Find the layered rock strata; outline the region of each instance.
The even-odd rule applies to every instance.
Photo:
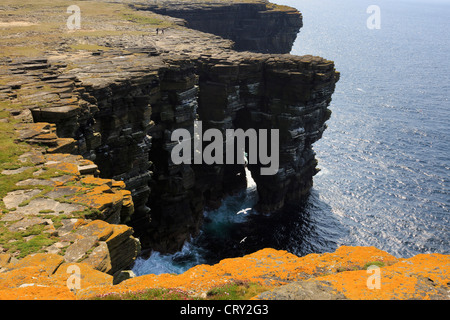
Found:
[[[144,247],[166,252],[174,252],[180,249],[186,240],[197,233],[201,225],[204,208],[218,207],[223,197],[246,186],[244,165],[173,164],[170,153],[177,142],[171,141],[171,133],[179,127],[194,132],[194,121],[202,120],[204,130],[215,128],[223,132],[227,129],[277,129],[280,133],[279,149],[280,153],[279,169],[274,175],[264,176],[259,173],[263,166],[259,161],[249,166],[261,197],[257,208],[261,212],[273,212],[283,207],[286,201],[297,200],[306,195],[311,187],[317,164],[311,147],[322,135],[331,112],[327,109],[339,75],[335,70],[333,62],[318,57],[238,52],[232,50],[234,43],[217,36],[177,26],[166,30],[163,35],[152,32],[146,34],[82,38],[91,45],[108,49],[98,50],[62,50],[51,52],[45,57],[33,59],[10,59],[3,70],[10,82],[1,88],[2,97],[12,102],[20,102],[20,108],[10,110],[16,118],[55,125],[48,136],[38,136],[29,142],[39,143],[39,139],[53,140],[52,151],[78,154],[94,162],[99,170],[99,177],[123,182],[131,193],[134,205],[134,215],[119,215],[113,223],[125,223],[132,226]],[[300,15],[281,10],[269,9],[266,2],[257,4],[222,5],[220,10],[245,12],[253,10],[273,11],[301,22]]]
[[[248,165],[253,178],[256,182],[259,196],[258,211],[263,212],[273,212],[283,208],[285,201],[298,200],[307,194],[312,185],[312,178],[316,173],[316,162],[312,148],[312,144],[320,139],[326,127],[325,123],[332,113],[328,108],[339,75],[335,72],[333,63],[321,58],[308,56],[302,57],[283,55],[259,55],[243,54],[223,55],[219,61],[213,57],[201,57],[199,64],[199,116],[203,121],[205,129],[218,128],[223,131],[227,129],[256,129],[279,130],[279,141],[273,146],[278,148],[272,152],[279,152],[280,162],[275,174],[261,175],[261,168],[265,167],[260,163]],[[220,166],[215,169],[219,177],[213,180],[224,181],[224,190],[242,187],[242,181],[235,179],[234,184],[226,183],[223,177],[235,177],[244,176],[244,166],[236,167]],[[246,152],[250,153],[248,143]],[[215,190],[212,185],[208,190]]]
[[[61,153],[52,146],[59,146],[55,125],[46,123],[23,123],[16,126],[18,139],[32,144],[33,148],[19,156],[20,168],[3,170],[0,174],[14,182],[14,191],[8,192],[2,200],[4,205],[3,212],[0,216],[0,227],[2,231],[0,250],[8,252],[8,260],[13,264],[21,265],[28,256],[22,259],[25,255],[35,252],[45,252],[53,255],[63,263],[83,263],[96,270],[117,277],[121,271],[130,267],[140,252],[140,244],[138,239],[134,238],[132,228],[117,223],[130,219],[135,210],[130,191],[126,190],[124,182],[98,178],[98,166],[78,155]]]
[[[202,120],[204,129],[280,129],[280,168],[274,176],[260,176],[261,162],[249,166],[260,193],[259,211],[272,212],[284,206],[284,202],[301,198],[310,189],[316,165],[311,145],[321,137],[330,114],[328,108],[338,75],[331,61],[311,56],[300,57],[233,51],[234,42],[209,34],[184,28],[181,20],[134,14],[108,2],[102,21],[89,20],[99,30],[84,30],[78,34],[50,34],[45,44],[50,47],[42,57],[22,58],[1,56],[0,111],[2,115],[1,125],[15,123],[15,132],[2,132],[1,140],[7,142],[14,137],[19,145],[32,145],[20,154],[8,154],[16,163],[7,163],[2,153],[0,233],[0,299],[79,299],[158,288],[178,288],[195,298],[207,296],[208,290],[237,281],[260,284],[271,289],[255,297],[261,299],[448,299],[449,256],[436,254],[421,255],[408,259],[397,258],[376,248],[340,248],[334,253],[297,257],[284,251],[265,249],[241,258],[226,259],[213,266],[197,266],[182,275],[150,275],[122,281],[132,273],[122,271],[131,265],[140,251],[138,235],[145,247],[165,251],[176,251],[192,235],[198,232],[204,207],[217,207],[224,195],[245,187],[244,165],[175,165],[169,156],[176,143],[169,138],[178,127],[194,132],[195,120]],[[226,17],[227,21],[215,27],[210,20],[199,21],[198,27],[234,39],[238,49],[244,42],[251,44],[250,50],[259,51],[288,52],[301,23],[299,14],[288,8],[272,7],[266,2],[244,1],[240,4],[196,4],[190,8],[192,16],[167,2],[169,9],[182,12],[188,21],[199,15],[202,7],[212,13]],[[39,32],[53,30],[47,23],[67,5],[61,2],[57,8],[53,4],[49,9],[20,12],[21,6],[1,6],[7,15],[12,31],[2,35],[1,44],[17,43],[18,39],[39,43]],[[368,289],[366,267],[373,264],[381,267],[381,290]],[[286,34],[267,36],[275,18],[288,28]],[[71,288],[67,285],[73,268],[80,270],[81,287]],[[174,24],[162,34],[155,33],[157,26],[167,25],[167,20]],[[133,1],[136,9],[148,10],[150,6]],[[15,30],[14,26],[36,28],[31,31]],[[31,49],[23,45],[19,51],[27,52]],[[18,18],[31,21],[9,21]]]
[[[234,49],[240,51],[248,51],[266,53],[289,53],[301,27],[303,26],[301,13],[293,8],[275,5],[263,0],[248,2],[229,2],[214,0],[207,3],[200,1],[177,1],[151,2],[136,2],[132,6],[139,10],[147,10],[161,14],[183,19],[187,22],[186,26],[193,29],[214,34],[232,40],[235,44]]]

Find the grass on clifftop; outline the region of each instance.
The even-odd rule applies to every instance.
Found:
[[[144,34],[157,27],[164,28],[173,26],[172,22],[159,15],[146,11],[136,11],[124,3],[113,3],[98,1],[84,1],[48,0],[37,1],[33,0],[3,0],[0,4],[0,57],[18,57],[22,56],[31,57],[41,56],[49,51],[74,49],[70,45],[85,44],[94,45],[96,37],[115,36],[119,37],[129,34],[135,34],[140,32]],[[69,30],[66,23],[71,14],[67,12],[67,8],[71,5],[79,6],[81,13],[81,30]],[[81,48],[87,50],[92,48]]]
[[[10,117],[9,112],[1,108],[0,104],[0,119],[3,121],[0,121],[0,171],[3,169],[9,169],[11,164],[17,163],[18,156],[19,156],[31,148],[26,144],[17,143],[13,140],[15,139],[14,124],[14,120]]]
[[[133,4],[137,8],[146,6],[135,3],[131,0],[125,0],[121,2],[111,2],[99,0],[74,1],[60,0],[2,0],[0,4],[0,58],[29,57],[39,57],[50,51],[56,51],[61,52],[79,50],[90,51],[105,50],[105,47],[97,48],[98,42],[108,37],[123,37],[127,35],[147,35],[154,32],[155,28],[178,28],[173,19],[144,10],[135,10],[129,4]],[[226,0],[198,1],[195,3],[214,3],[230,5],[234,3],[255,3],[264,4],[269,11],[278,11],[292,12],[297,11],[291,7],[274,4],[264,0]],[[77,30],[69,30],[66,23],[73,12],[67,13],[67,8],[72,5],[80,7],[81,29]],[[190,4],[191,0],[176,0],[177,4],[184,1]],[[159,5],[164,6],[164,2],[159,3]]]
[[[137,292],[125,293],[121,294],[115,293],[99,296],[93,300],[248,300],[265,291],[270,290],[270,288],[261,284],[241,281],[236,281],[229,284],[212,288],[206,294],[201,297],[180,289],[169,289],[155,288]]]

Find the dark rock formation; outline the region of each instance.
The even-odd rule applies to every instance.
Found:
[[[273,175],[260,175],[263,164],[259,161],[249,166],[260,196],[258,207],[259,212],[273,212],[283,207],[285,202],[302,198],[310,190],[317,163],[311,145],[321,137],[331,112],[328,108],[339,74],[335,71],[333,62],[318,57],[255,53],[234,51],[232,42],[214,35],[179,27],[166,30],[164,36],[146,35],[97,38],[89,41],[112,48],[106,51],[90,52],[66,52],[61,57],[50,53],[48,58],[10,61],[7,72],[18,81],[1,92],[9,98],[29,102],[22,104],[23,110],[17,112],[17,117],[30,118],[30,113],[35,122],[49,122],[57,126],[48,132],[59,136],[35,136],[54,144],[55,150],[80,154],[95,163],[102,177],[124,182],[132,196],[135,210],[134,214],[121,214],[115,223],[125,223],[132,226],[143,247],[172,252],[179,250],[185,241],[198,232],[202,222],[203,212],[206,207],[219,207],[222,197],[246,187],[245,165],[205,164],[173,164],[170,153],[177,143],[170,140],[173,130],[182,128],[194,133],[194,121],[201,120],[203,129],[216,128],[223,132],[227,129],[279,129],[280,169]],[[266,2],[231,4],[186,6],[179,15],[211,17],[211,12],[228,16],[230,25],[223,28],[242,38],[230,37],[238,43],[248,43],[254,51],[286,52],[290,50],[301,22],[301,15],[289,9],[270,8]],[[261,23],[270,28],[275,20],[290,27],[278,27],[282,35],[271,37],[267,30],[261,27]],[[150,9],[146,3],[135,8]],[[38,90],[28,92],[29,85]],[[276,19],[269,23],[264,18]],[[212,22],[203,22],[211,28]],[[169,2],[167,10],[173,9]]]
[[[248,166],[256,183],[260,197],[259,210],[263,212],[273,212],[283,207],[285,200],[297,200],[308,193],[312,185],[312,178],[316,173],[317,162],[311,147],[314,142],[320,139],[326,127],[325,122],[330,117],[330,110],[327,109],[338,77],[332,62],[316,57],[298,57],[287,55],[258,55],[241,53],[233,55],[218,61],[213,58],[200,59],[199,68],[200,80],[199,115],[207,127],[214,127],[224,130],[229,128],[254,129],[278,129],[280,133],[279,149],[280,153],[280,167],[276,175],[261,175],[261,163]],[[224,176],[236,175],[244,171],[242,167],[239,169],[233,168]],[[228,168],[223,165],[215,179],[220,179]],[[228,185],[226,189],[230,190],[233,186]]]
[[[187,27],[201,31],[211,33],[235,41],[234,49],[240,51],[248,51],[264,53],[289,53],[302,25],[302,14],[293,8],[271,4],[266,1],[256,1],[249,3],[229,2],[214,0],[207,3],[200,1],[169,1],[137,4],[133,7],[142,10],[148,10],[173,17],[180,18],[187,21]]]

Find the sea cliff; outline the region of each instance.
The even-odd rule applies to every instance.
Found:
[[[128,271],[142,248],[168,252],[178,251],[185,241],[199,232],[205,209],[219,206],[223,197],[245,187],[246,179],[244,165],[175,165],[169,156],[175,144],[170,139],[172,131],[181,128],[193,132],[195,120],[201,120],[205,127],[222,130],[255,128],[280,130],[280,168],[274,176],[260,176],[261,162],[248,167],[257,185],[260,200],[257,207],[260,212],[276,214],[287,202],[300,200],[308,194],[318,168],[312,144],[321,138],[331,113],[328,108],[339,76],[332,61],[313,56],[294,56],[287,54],[301,25],[301,14],[294,9],[272,5],[265,1],[216,1],[209,4],[182,2],[166,2],[166,8],[136,1],[122,2],[86,1],[79,4],[83,18],[81,29],[66,30],[66,2],[37,3],[6,0],[1,6],[1,79],[0,86],[1,138],[0,298],[49,298],[68,299],[92,297],[91,288],[100,286],[98,293],[114,292],[113,284],[118,284],[133,275]],[[77,266],[81,272],[82,289],[68,290],[69,266]],[[288,253],[279,253],[271,260],[272,251],[268,249],[256,254],[269,262]],[[224,17],[225,24],[212,24],[208,12]],[[299,278],[295,276],[269,285],[278,286]],[[265,269],[271,274],[279,272],[268,265]],[[161,276],[155,283],[166,287]],[[273,30],[278,21],[283,25]]]
[[[144,8],[134,2],[130,5],[95,2],[89,2],[84,5],[104,7],[106,13],[100,17],[92,14],[82,28],[59,35],[40,25],[33,31],[55,42],[54,46],[44,47],[39,56],[12,54],[4,57],[2,96],[5,107],[16,120],[22,122],[20,130],[38,124],[52,128],[21,140],[48,146],[42,153],[63,153],[80,155],[97,167],[92,173],[97,177],[123,182],[133,201],[133,214],[113,215],[107,221],[113,223],[125,223],[133,228],[143,247],[165,252],[177,252],[188,238],[197,234],[202,223],[204,209],[218,207],[223,197],[246,187],[245,165],[174,165],[170,152],[176,144],[171,139],[171,133],[180,128],[193,132],[196,119],[203,122],[203,131],[213,127],[224,132],[228,129],[278,129],[280,133],[279,150],[279,170],[272,177],[259,174],[262,164],[258,162],[249,166],[260,196],[258,211],[266,213],[279,211],[287,201],[298,200],[307,195],[317,170],[312,144],[321,137],[331,112],[328,108],[339,74],[335,71],[333,62],[319,57],[255,53],[246,51],[238,52],[233,49],[235,42],[217,36],[184,27],[186,22],[177,18],[159,15],[148,10],[161,11],[150,6]],[[250,14],[274,12],[273,23],[281,16],[285,16],[291,28],[283,28],[292,38],[292,28],[298,31],[302,16],[294,10],[261,2],[226,3],[217,0],[218,13],[228,17],[230,10]],[[197,3],[185,6],[199,14],[203,8],[206,18],[211,7]],[[258,35],[270,40],[281,47],[286,46],[285,39],[273,38],[271,32]],[[47,19],[56,13],[52,6],[39,12]],[[245,22],[260,30],[260,18]],[[27,11],[22,18],[34,21],[35,16]],[[5,36],[5,47],[12,40]],[[172,2],[164,4],[172,11]],[[33,34],[30,41],[40,38]],[[16,34],[29,35],[21,30]]]
[[[264,0],[244,1],[224,1],[216,0],[207,2],[201,1],[189,1],[139,2],[133,3],[133,8],[140,10],[147,10],[165,15],[182,19],[186,22],[186,26],[193,29],[214,34],[233,41],[235,50],[268,53],[278,53],[285,54],[290,53],[293,44],[303,24],[302,15],[296,9],[286,6],[276,5]]]

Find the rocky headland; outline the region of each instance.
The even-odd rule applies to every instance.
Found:
[[[194,277],[190,285],[182,279],[200,270],[217,286],[235,280],[263,283],[271,289],[296,281],[321,281],[324,276],[337,288],[346,285],[335,264],[319,264],[303,272],[305,259],[268,249],[243,258],[225,260],[216,266],[199,266],[183,275],[148,276],[125,280],[133,275],[128,271],[142,248],[166,252],[177,252],[187,239],[199,232],[205,208],[219,207],[223,197],[246,187],[244,165],[175,165],[169,156],[175,145],[169,137],[179,127],[193,133],[195,120],[203,121],[203,129],[280,129],[280,168],[274,176],[262,176],[260,163],[248,166],[259,193],[258,212],[274,214],[288,202],[300,200],[308,194],[318,169],[312,144],[321,138],[332,111],[328,109],[339,75],[332,61],[313,56],[293,56],[288,54],[302,23],[301,14],[294,9],[254,0],[194,2],[190,1],[120,1],[84,1],[79,3],[82,19],[81,29],[67,30],[67,3],[63,1],[39,2],[5,0],[0,6],[0,114],[0,166],[0,299],[82,299],[119,291],[138,291],[147,288],[183,288],[200,297],[212,287]],[[444,298],[449,257],[433,255],[435,266],[412,273],[412,288],[420,284],[422,291],[398,295],[395,286],[390,287],[395,297]],[[346,266],[353,265],[354,256],[360,255],[357,271],[372,261],[394,262],[389,268],[408,262],[368,248],[354,250]],[[213,270],[233,262],[246,264],[258,261],[257,266],[248,265],[249,270],[264,270],[259,277],[231,270],[221,273]],[[71,290],[67,287],[68,267],[77,264],[82,274],[82,290]],[[279,269],[285,258],[289,261],[289,273]],[[417,277],[429,273],[433,286]],[[364,298],[358,294],[342,294],[348,298]],[[362,272],[352,271],[352,276],[362,277]]]

